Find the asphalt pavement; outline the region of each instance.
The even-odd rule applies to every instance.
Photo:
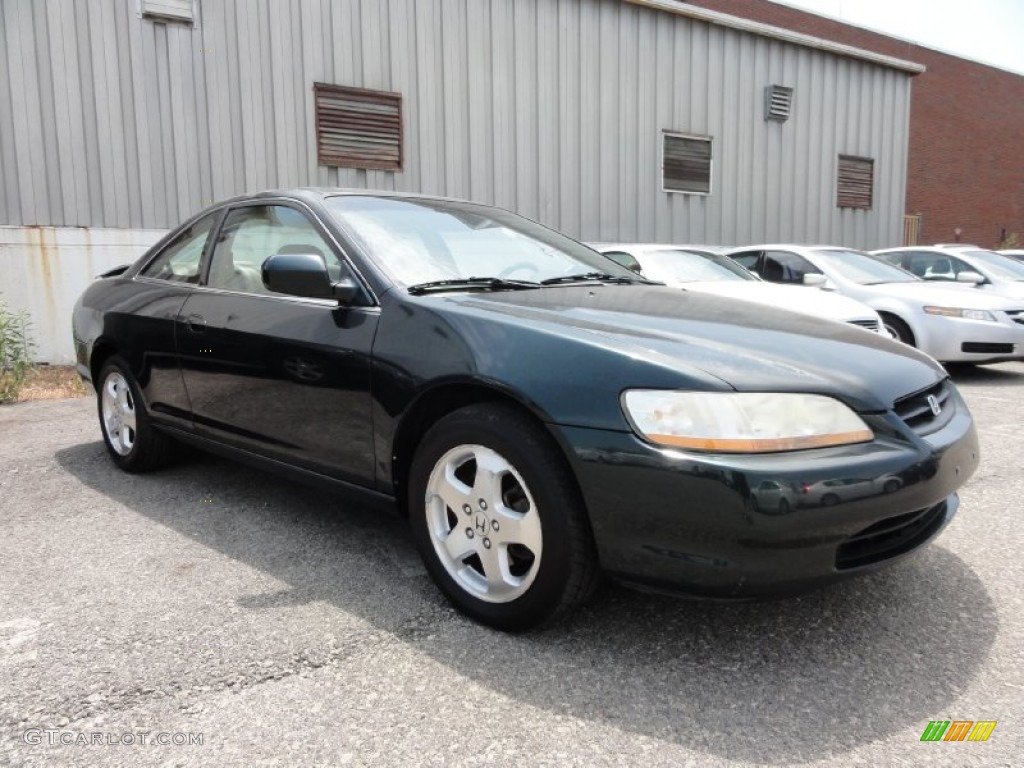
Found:
[[[953,370],[979,424],[982,467],[963,489],[961,511],[939,539],[915,557],[888,570],[795,599],[751,604],[701,604],[606,587],[592,605],[565,624],[523,636],[509,636],[473,624],[449,608],[426,577],[403,520],[345,504],[332,496],[203,453],[156,475],[130,476],[117,471],[104,452],[91,398],[0,407],[0,765],[316,765],[1015,766],[1024,764],[1024,460],[1024,364]],[[997,721],[986,742],[920,742],[931,720]]]

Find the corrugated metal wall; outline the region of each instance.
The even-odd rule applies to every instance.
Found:
[[[612,0],[199,0],[196,26],[138,19],[135,0],[0,0],[0,223],[149,228],[170,226],[216,199],[263,188],[311,184],[414,190],[492,202],[518,211],[585,239],[743,243],[778,240],[831,242],[864,247],[897,244],[901,235],[908,133],[909,77],[901,72]],[[406,168],[400,173],[319,167],[314,144],[312,85],[315,80],[403,93]],[[714,137],[713,194],[709,197],[662,193],[659,167],[662,129]],[[871,212],[840,210],[835,205],[836,159],[839,153],[875,158],[875,205]],[[773,83],[795,87],[793,118],[783,124],[763,121],[764,86]]]

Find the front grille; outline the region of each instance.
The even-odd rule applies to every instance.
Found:
[[[945,500],[935,506],[880,521],[847,538],[838,548],[836,554],[836,569],[843,570],[874,564],[909,552],[930,538],[944,523],[947,507]]]
[[[879,323],[874,320],[852,320],[854,321],[847,321],[852,325],[876,332],[880,332],[881,330]]]
[[[963,342],[961,346],[962,352],[967,353],[990,354],[1013,354],[1014,350],[1014,344],[1010,343]]]
[[[952,397],[952,386],[947,378],[933,386],[897,400],[894,405],[894,411],[916,434],[925,435],[939,430],[949,422],[955,409],[955,401]],[[940,409],[938,414],[933,413],[931,397]]]

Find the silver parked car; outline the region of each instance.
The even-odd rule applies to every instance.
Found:
[[[915,246],[877,250],[873,254],[926,280],[961,283],[987,293],[1024,300],[1024,263],[1015,260],[1006,255],[969,245],[950,244],[933,246]]]
[[[895,337],[924,351],[943,362],[990,363],[1024,359],[1024,299],[1012,299],[965,289],[959,286],[929,282],[867,253],[842,247],[773,244],[750,246],[729,251],[728,255],[743,266],[754,271],[767,281],[805,285],[811,276],[824,288],[862,301],[878,311],[885,325]]]
[[[633,269],[649,279],[659,281],[673,287],[800,312],[817,318],[849,323],[878,332],[884,332],[880,318],[872,308],[851,298],[830,294],[805,292],[794,286],[775,285],[761,280],[716,250],[729,250],[714,246],[681,246],[658,244],[592,244],[594,248],[623,266]]]

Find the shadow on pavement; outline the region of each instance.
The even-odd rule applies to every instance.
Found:
[[[956,385],[975,384],[989,386],[1019,386],[1024,384],[1024,365],[1013,363],[993,365],[977,365],[949,363],[944,366]]]
[[[99,442],[70,447],[55,454],[62,467],[85,484],[132,511],[286,583],[289,589],[242,600],[241,609],[254,613],[274,606],[319,600],[363,619],[468,678],[520,703],[676,743],[690,749],[738,760],[791,764],[838,755],[903,729],[920,730],[932,719],[956,715],[954,701],[971,684],[997,635],[996,610],[982,583],[966,564],[938,543],[906,564],[797,599],[766,603],[722,604],[687,602],[608,587],[590,607],[562,625],[524,636],[506,636],[464,620],[448,608],[419,565],[404,520],[339,503],[333,496],[212,457],[131,481],[113,467]],[[223,504],[213,507],[196,502],[197,490],[214,488]]]

